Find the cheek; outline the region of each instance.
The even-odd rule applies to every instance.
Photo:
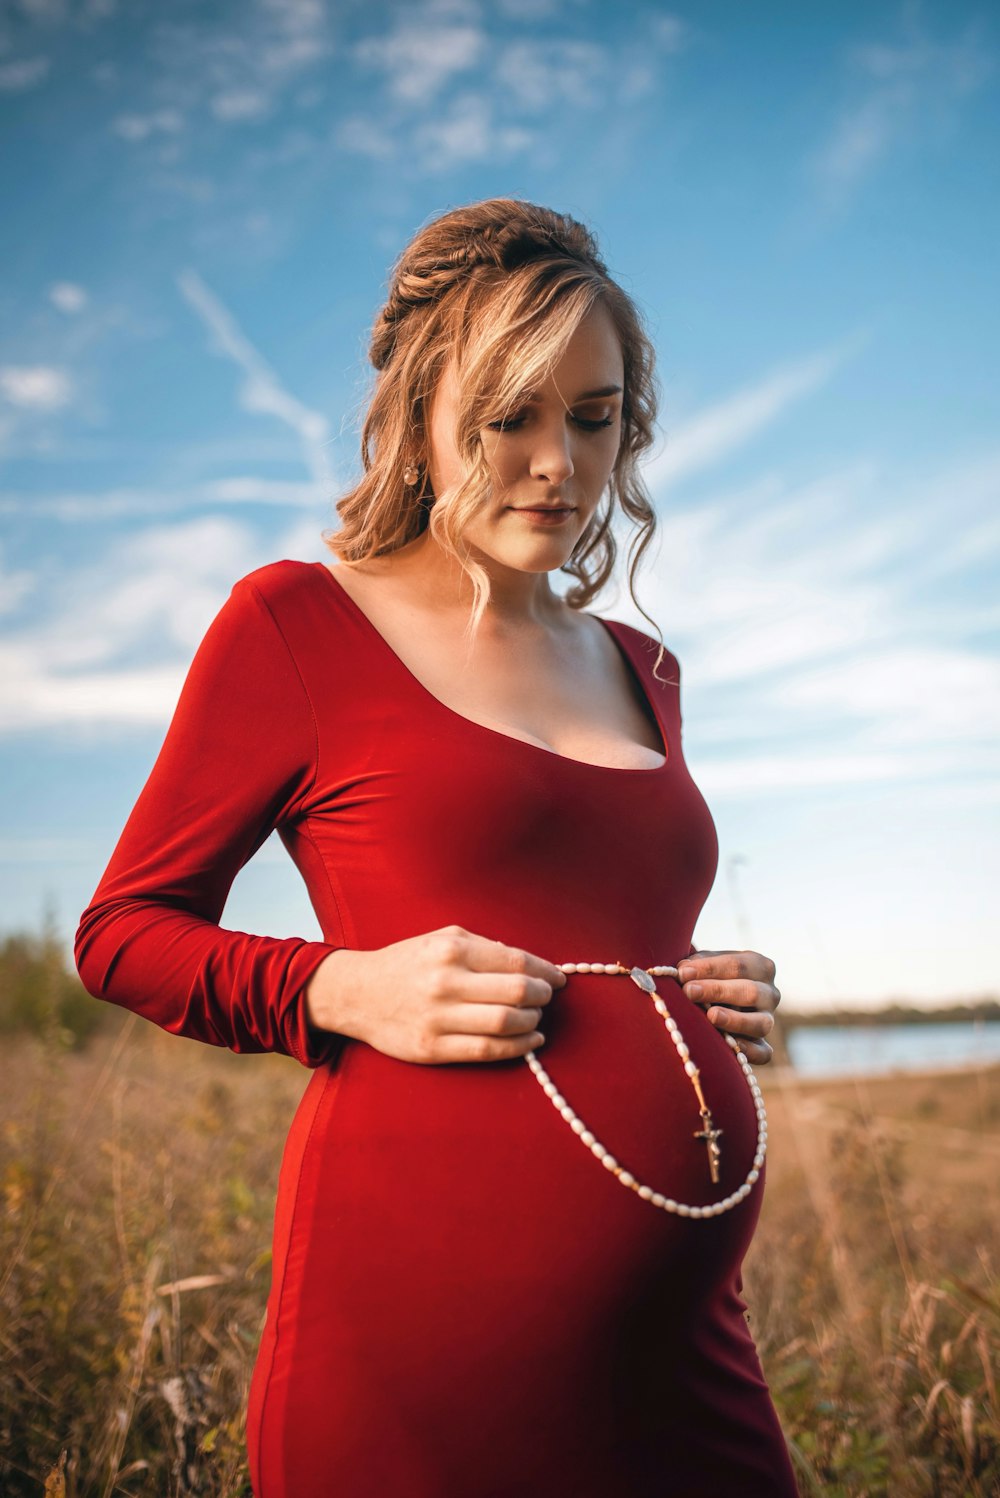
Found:
[[[501,482],[514,479],[522,470],[526,460],[523,441],[519,441],[510,434],[497,441],[495,434],[488,434],[483,444],[483,450],[488,466]]]

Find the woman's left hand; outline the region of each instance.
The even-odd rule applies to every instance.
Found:
[[[774,986],[775,964],[767,957],[752,951],[709,951],[701,950],[683,959],[678,966],[679,980],[686,996],[707,1011],[707,1018],[723,1032],[731,1034],[740,1041],[740,1048],[752,1064],[761,1065],[771,1061],[774,1051],[765,1038],[774,1027],[774,1011],[780,1001],[780,991]]]

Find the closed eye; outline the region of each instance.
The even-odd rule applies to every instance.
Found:
[[[614,420],[613,416],[597,420],[592,420],[581,417],[572,416],[570,419],[582,430],[592,432],[611,426]],[[496,431],[507,431],[514,430],[523,425],[525,418],[523,416],[487,423],[488,429]]]

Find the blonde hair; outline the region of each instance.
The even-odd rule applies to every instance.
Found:
[[[338,559],[356,561],[393,552],[429,528],[435,540],[463,566],[473,582],[474,601],[468,628],[474,633],[489,599],[489,575],[463,545],[462,530],[492,492],[493,479],[478,435],[487,422],[514,411],[533,387],[548,376],[583,318],[599,300],[608,308],[620,340],[624,366],[621,441],[613,471],[601,503],[560,570],[577,580],[564,596],[570,608],[584,609],[613,575],[617,549],[611,527],[615,502],[637,527],[631,538],[628,587],[637,609],[660,631],[635,599],[634,580],[639,563],[655,532],[656,514],[638,471],[638,459],[653,444],[656,415],[655,355],[636,305],[609,275],[592,233],[573,217],[518,199],[497,197],[440,214],[417,233],[392,265],[388,299],[375,320],[368,355],[378,375],[360,435],[364,476],[335,506],[342,525],[321,538]],[[458,393],[455,442],[466,469],[465,479],[441,501],[431,491],[427,460],[426,414],[442,372],[455,355]],[[420,471],[417,485],[406,486],[403,473],[412,466]],[[654,671],[664,653],[662,635]]]

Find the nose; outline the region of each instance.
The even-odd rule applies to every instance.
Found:
[[[563,419],[556,423],[539,424],[537,441],[532,452],[530,465],[532,476],[556,485],[563,483],[575,472],[570,448],[571,436]]]

